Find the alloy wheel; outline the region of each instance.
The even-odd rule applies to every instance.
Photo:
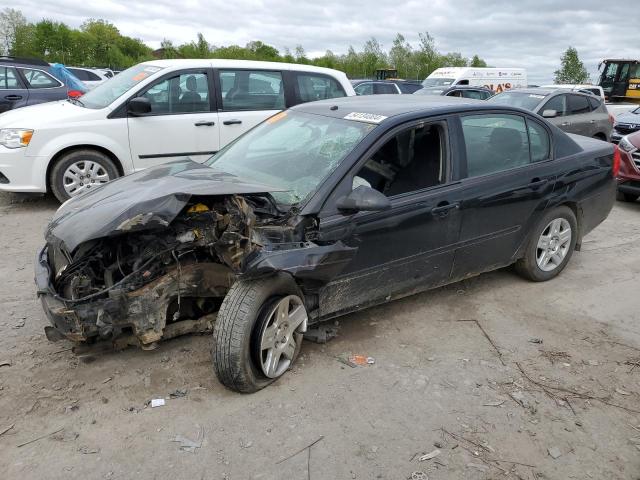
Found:
[[[558,218],[551,221],[545,228],[539,238],[536,251],[536,261],[539,268],[546,272],[553,271],[561,265],[569,251],[571,246],[572,236],[572,231],[569,222],[563,218]]]
[[[108,182],[110,179],[108,172],[100,163],[94,161],[82,160],[71,164],[65,171],[63,175],[63,185],[66,192],[70,197],[76,196],[86,191]]]

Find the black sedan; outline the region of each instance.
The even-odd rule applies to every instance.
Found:
[[[107,342],[152,348],[158,340],[186,333],[213,330],[213,364],[219,380],[229,388],[247,393],[261,389],[285,373],[299,354],[304,332],[318,322],[515,263],[517,272],[533,281],[551,280],[564,269],[585,235],[606,218],[614,202],[618,161],[611,143],[566,134],[530,112],[471,100],[429,96],[399,95],[374,97],[351,97],[303,104],[273,116],[202,164],[186,159],[150,168],[111,182],[63,204],[46,230],[46,246],[36,255],[37,290],[52,325],[45,329],[49,340],[69,339],[76,342]]]

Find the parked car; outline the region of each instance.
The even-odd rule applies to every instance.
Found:
[[[575,249],[579,249],[585,235],[606,218],[614,203],[618,162],[612,144],[564,133],[533,113],[480,101],[436,96],[398,95],[394,96],[341,98],[299,105],[270,118],[212,157],[205,165],[186,159],[155,167],[118,179],[62,205],[45,231],[46,245],[36,256],[36,288],[51,324],[45,330],[50,341],[66,338],[76,342],[108,341],[120,345],[138,342],[147,349],[160,339],[213,328],[213,366],[221,383],[232,389],[249,393],[261,389],[285,373],[299,354],[303,333],[318,322],[514,263],[519,274],[533,281],[551,280],[566,267]]]
[[[296,64],[213,59],[209,60],[160,60],[142,63],[121,73],[90,91],[80,99],[41,105],[4,114],[0,118],[0,132],[6,140],[0,143],[0,173],[8,180],[0,184],[0,190],[19,192],[52,192],[61,202],[122,175],[185,156],[202,162],[243,133],[280,110],[299,103],[355,94],[345,74],[335,70]]]
[[[416,95],[435,95],[468,98],[480,100],[485,100],[494,95],[493,91],[485,87],[456,85],[455,86],[443,87],[425,87],[413,93]]]
[[[401,94],[403,93],[398,84],[394,82],[385,80],[376,80],[359,79],[350,81],[356,94],[361,96],[364,95],[393,94]]]
[[[617,177],[618,183],[618,200],[633,202],[640,198],[640,131],[637,131],[624,137],[619,141],[619,146],[621,158],[620,170]]]
[[[567,92],[562,89],[554,89],[534,88],[500,93],[486,101],[494,105],[519,107],[529,110],[542,116],[558,127],[567,132],[591,137],[606,141],[611,140],[612,126],[614,121],[613,117],[608,111],[603,101],[595,95],[577,92]]]
[[[625,113],[621,113],[615,117],[611,139],[614,143],[618,143],[623,136],[636,132],[640,130],[640,105],[634,109]]]
[[[544,85],[540,88],[551,89],[562,89],[581,92],[584,93],[590,93],[599,97],[604,101],[605,99],[604,89],[600,86],[588,84],[555,84],[551,85]]]
[[[443,67],[433,71],[422,83],[425,88],[434,87],[447,87],[457,85],[482,86],[487,88],[497,93],[513,88],[523,88],[527,86],[527,73],[525,69],[519,68],[503,68],[485,67],[481,68],[471,67]]]
[[[72,73],[80,80],[85,84],[88,89],[92,89],[108,80],[109,78],[113,77],[113,73],[109,71],[98,69],[93,69],[81,67],[66,67]]]
[[[70,85],[61,78],[54,73],[55,68],[43,61],[32,59],[25,59],[13,57],[0,57],[0,113],[30,105],[54,101],[82,95],[87,90],[76,84]]]

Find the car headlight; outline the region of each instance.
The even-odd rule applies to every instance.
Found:
[[[620,149],[628,153],[632,152],[636,150],[636,147],[629,141],[627,135],[620,140],[618,145]]]
[[[0,145],[4,146],[4,147],[13,149],[27,146],[31,140],[33,135],[34,130],[28,129],[23,129],[8,128],[4,129],[0,129]]]

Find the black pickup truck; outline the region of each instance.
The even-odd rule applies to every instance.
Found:
[[[202,164],[184,159],[145,170],[111,182],[62,205],[46,230],[46,246],[36,255],[36,286],[51,325],[45,329],[49,340],[138,344],[147,349],[163,338],[213,329],[213,364],[220,381],[229,388],[246,392],[257,391],[284,374],[299,354],[304,332],[314,323],[515,263],[516,271],[532,281],[550,280],[562,271],[587,234],[608,216],[614,202],[619,155],[614,145],[590,138],[568,135],[531,112],[474,100],[435,96],[396,95],[342,98],[299,105],[270,118]]]

